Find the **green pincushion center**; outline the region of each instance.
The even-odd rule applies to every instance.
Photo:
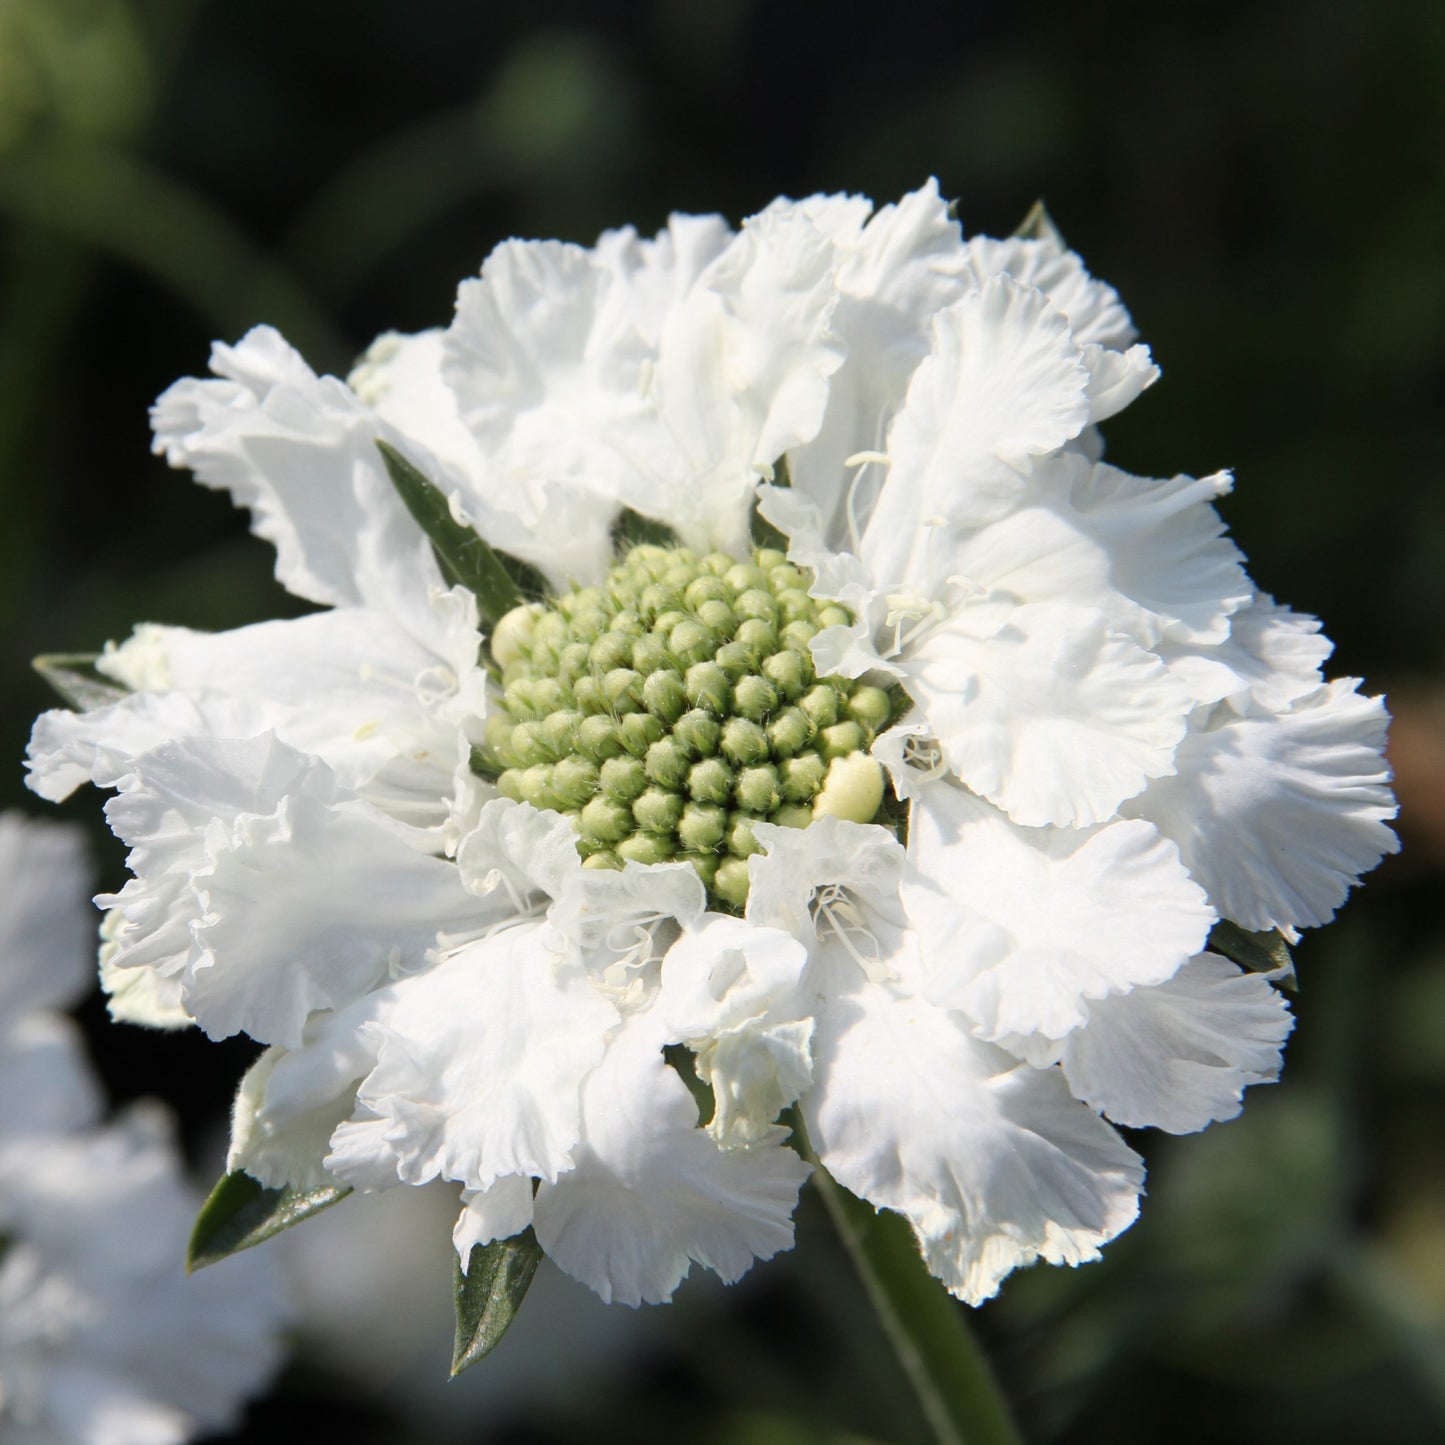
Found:
[[[816,674],[808,642],[823,628],[852,621],[846,609],[808,595],[812,577],[775,550],[759,548],[746,563],[723,553],[700,555],[685,548],[638,544],[611,569],[604,583],[517,610],[500,621],[493,639],[493,655],[502,669],[503,699],[486,724],[484,752],[502,794],[570,817],[587,867],[686,860],[696,868],[716,902],[739,908],[747,896],[747,858],[760,848],[752,829],[758,821],[803,827],[824,811],[869,822],[881,801],[881,776],[865,751],[906,701],[898,691]]]

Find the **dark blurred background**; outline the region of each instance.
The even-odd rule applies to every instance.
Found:
[[[0,598],[4,704],[0,755],[19,760],[32,715],[50,702],[27,662],[36,652],[92,650],[144,619],[216,628],[300,610],[271,580],[271,556],[224,498],[192,486],[150,455],[146,406],[176,376],[204,372],[209,343],[271,321],[319,368],[342,372],[377,331],[446,324],[456,285],[507,235],[591,240],[608,225],[657,229],[670,209],[750,214],[776,195],[848,188],[885,202],[936,173],[971,231],[1008,233],[1038,195],[1093,269],[1120,288],[1165,378],[1108,428],[1111,459],[1141,473],[1238,471],[1224,510],[1261,586],[1326,620],[1341,671],[1391,692],[1405,851],[1298,954],[1301,984],[1285,1082],[1253,1093],[1243,1118],[1188,1140],[1140,1137],[1152,1178],[1141,1222],[1089,1269],[1030,1271],[974,1317],[1035,1442],[1433,1442],[1445,1437],[1445,938],[1445,489],[1441,483],[1445,329],[1445,7],[1436,0],[1343,0],[1261,4],[944,0],[845,9],[811,0],[300,4],[295,0],[0,0]],[[748,1445],[926,1439],[822,1219],[806,1208],[797,1251],[732,1292],[692,1283],[625,1348],[630,1321],[613,1311],[613,1350],[563,1345],[575,1295],[528,1306],[559,1311],[468,1376],[478,1413],[373,1389],[399,1345],[356,1335],[306,1355],[234,1439],[283,1441],[326,1430],[358,1442],[683,1440]],[[199,1165],[251,1048],[109,1026],[96,1000],[83,1011],[116,1100],[154,1092],[176,1104]],[[90,794],[61,810],[91,826],[107,887],[124,875]],[[0,775],[0,803],[38,810],[14,761]],[[483,1373],[531,1379],[540,1385],[489,1401]],[[591,1361],[585,1392],[554,1389]],[[365,1251],[356,1251],[352,1286],[365,1300]]]

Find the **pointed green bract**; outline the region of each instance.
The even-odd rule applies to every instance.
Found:
[[[465,586],[475,595],[481,615],[492,626],[507,612],[527,600],[507,562],[479,535],[456,520],[445,494],[392,446],[378,438],[377,444],[393,485],[415,521],[430,540],[445,579],[452,584]]]
[[[531,1284],[543,1252],[530,1227],[516,1236],[472,1247],[466,1272],[462,1271],[459,1260],[454,1267],[454,1287],[456,1330],[451,1375],[455,1376],[487,1355],[500,1341],[512,1323]]]
[[[664,523],[642,515],[629,508],[624,508],[613,522],[611,533],[615,552],[621,555],[637,545],[647,545],[674,547],[678,545],[679,539],[672,529]]]
[[[186,1266],[189,1273],[253,1246],[325,1209],[352,1192],[347,1186],[325,1186],[311,1190],[269,1189],[244,1172],[236,1171],[223,1175],[198,1213],[188,1246]]]
[[[128,689],[98,671],[95,666],[99,654],[47,654],[34,658],[32,667],[70,707],[81,712],[92,711],[116,702],[128,694]]]
[[[1229,959],[1248,971],[1266,973],[1286,970],[1285,976],[1279,981],[1286,987],[1292,987],[1295,981],[1293,962],[1288,942],[1278,930],[1250,932],[1226,920],[1221,920],[1211,931],[1207,945],[1212,951]]]
[[[1013,234],[1014,238],[1029,240],[1043,240],[1051,242],[1060,250],[1069,249],[1063,236],[1048,211],[1042,199],[1035,201],[1023,220]]]

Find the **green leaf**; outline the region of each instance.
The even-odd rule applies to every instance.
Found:
[[[500,1341],[512,1323],[531,1284],[543,1252],[530,1227],[516,1236],[472,1248],[464,1274],[458,1260],[454,1266],[454,1286],[456,1329],[451,1375],[455,1376],[487,1355]]]
[[[779,529],[762,517],[758,510],[758,504],[756,496],[753,502],[750,523],[751,540],[756,548],[771,548],[786,552],[790,541]],[[770,485],[781,488],[788,488],[792,485],[786,456],[782,456],[775,462]]]
[[[1068,246],[1062,234],[1049,213],[1042,199],[1035,201],[1023,220],[1013,234],[1014,238],[1029,240],[1042,240],[1050,242],[1060,250],[1067,250]]]
[[[475,595],[482,617],[491,625],[526,600],[505,560],[483,538],[454,519],[447,497],[408,460],[380,438],[376,442],[392,482],[411,515],[431,541],[444,578],[450,583],[465,586]],[[513,562],[513,568],[526,565]]]
[[[623,508],[612,525],[611,534],[615,551],[620,553],[634,546],[644,544],[668,547],[676,546],[678,542],[677,534],[664,523],[644,516],[629,508]]]
[[[1227,920],[1222,920],[1211,930],[1207,945],[1209,949],[1235,962],[1248,971],[1265,973],[1286,970],[1285,975],[1280,981],[1283,986],[1293,988],[1295,984],[1294,966],[1288,942],[1278,930],[1250,932]]]
[[[244,1172],[236,1171],[223,1175],[202,1207],[194,1225],[187,1251],[187,1273],[192,1272],[257,1244],[329,1207],[351,1192],[348,1186],[324,1186],[309,1190],[269,1189]]]
[[[128,695],[128,689],[98,671],[95,666],[99,654],[47,654],[34,658],[32,667],[66,703],[77,711],[88,712],[109,705]]]

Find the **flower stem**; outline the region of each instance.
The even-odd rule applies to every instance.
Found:
[[[819,1161],[795,1112],[794,1141],[814,1168],[813,1180],[914,1392],[924,1417],[939,1445],[1024,1445],[990,1367],[954,1301],[925,1268],[916,1242],[901,1215],[876,1211],[837,1184]]]

